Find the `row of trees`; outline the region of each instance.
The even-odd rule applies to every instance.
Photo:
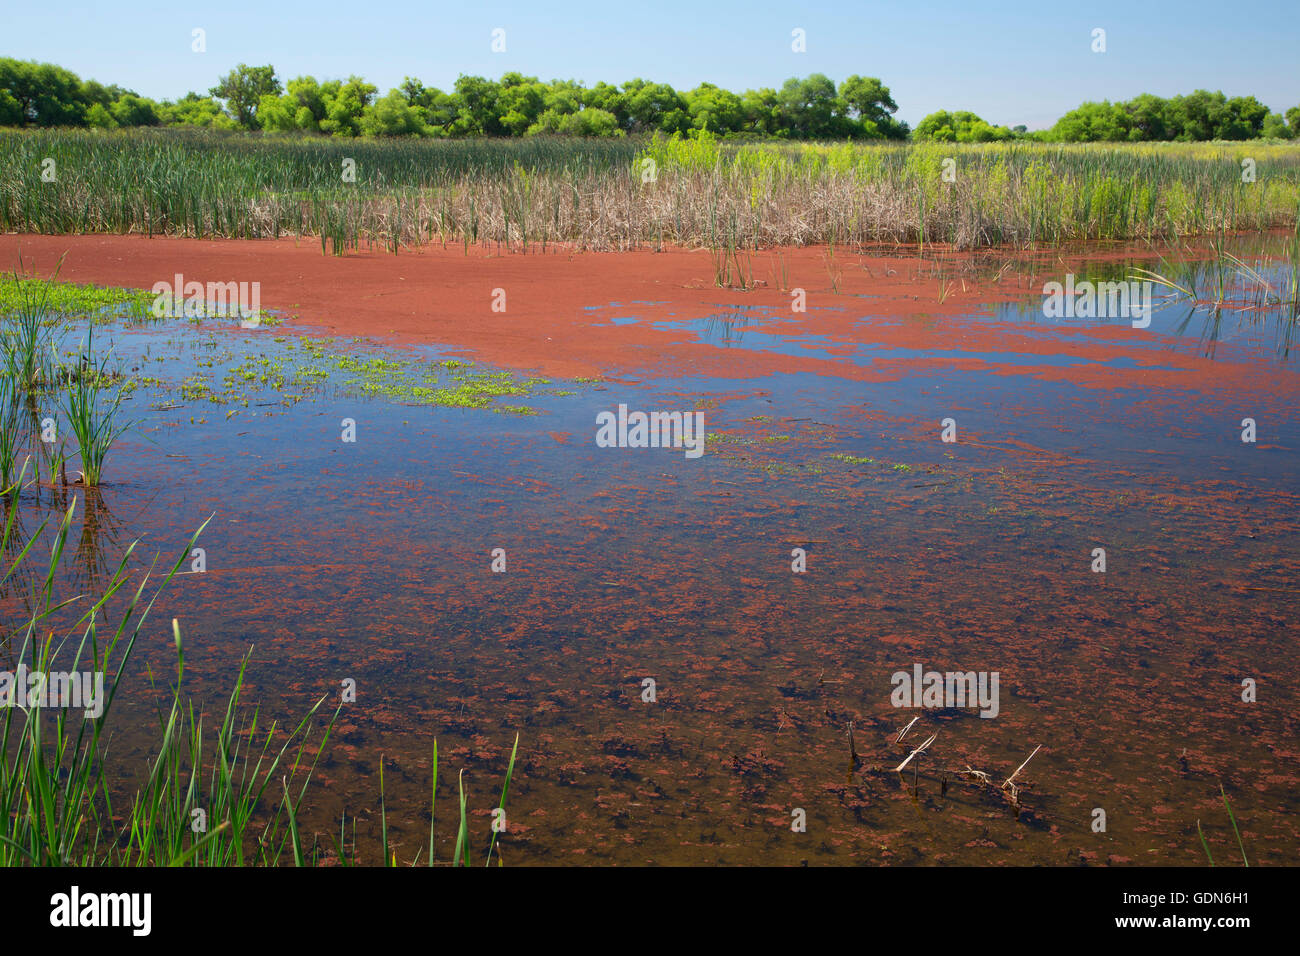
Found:
[[[748,90],[741,96],[706,82],[688,93],[638,78],[619,86],[601,82],[590,88],[573,81],[544,81],[512,71],[498,80],[462,75],[448,93],[411,78],[381,97],[377,88],[359,77],[321,82],[307,75],[282,84],[272,66],[238,65],[205,95],[191,93],[177,101],[154,102],[117,87],[105,87],[54,65],[0,59],[0,126],[138,126],[181,125],[322,133],[343,136],[518,136],[551,133],[590,136],[611,136],[654,131],[669,133],[703,129],[719,135],[744,135],[797,139],[906,139],[909,127],[892,116],[898,108],[887,87],[877,78],[851,76],[837,86],[822,74],[788,80],[780,89]]]
[[[1202,90],[1168,99],[1145,94],[1123,103],[1085,103],[1063,116],[1050,130],[1030,134],[1025,127],[995,126],[968,111],[930,113],[913,131],[895,117],[898,106],[880,79],[853,75],[837,85],[821,73],[789,80],[779,89],[764,88],[737,94],[705,82],[688,93],[638,78],[618,86],[601,82],[589,88],[571,80],[546,82],[511,71],[498,80],[462,75],[448,93],[410,78],[384,95],[360,77],[320,82],[307,75],[282,84],[273,67],[238,65],[205,94],[191,93],[176,101],[155,102],[119,87],[84,80],[59,66],[0,58],[0,126],[88,126],[105,128],[173,125],[355,136],[522,136],[548,133],[587,136],[613,136],[659,131],[667,133],[707,130],[715,134],[793,139],[914,139],[947,142],[991,142],[1025,137],[1053,141],[1134,141],[1287,138],[1300,134],[1300,105],[1276,115],[1252,96],[1231,98]]]
[[[1252,96],[1227,98],[1223,93],[1198,90],[1189,95],[1163,98],[1146,93],[1124,103],[1088,102],[1063,116],[1050,131],[1052,139],[1060,141],[1164,141],[1245,140],[1263,137],[1288,139],[1300,132],[1300,105],[1288,109],[1284,116],[1274,113]]]
[[[1055,142],[1130,142],[1274,139],[1290,139],[1300,134],[1300,106],[1291,107],[1284,115],[1273,113],[1253,96],[1228,98],[1220,91],[1198,90],[1189,95],[1163,98],[1146,93],[1126,102],[1087,102],[1063,116],[1050,130],[1030,133],[1023,127],[993,126],[971,112],[940,111],[924,118],[913,132],[913,138],[949,142],[984,142],[1026,138]]]

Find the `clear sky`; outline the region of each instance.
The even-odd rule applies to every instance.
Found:
[[[1201,0],[1047,0],[1033,4],[1016,0],[787,2],[715,0],[550,0],[543,2],[409,2],[238,0],[199,4],[138,0],[128,3],[0,0],[0,55],[58,63],[84,77],[123,86],[158,100],[206,90],[235,63],[273,64],[282,80],[309,73],[321,80],[359,74],[385,92],[409,75],[446,90],[461,73],[496,77],[513,69],[542,79],[620,82],[639,76],[689,90],[704,80],[738,92],[821,71],[837,82],[852,73],[882,78],[900,105],[899,116],[913,124],[935,109],[971,109],[993,123],[1043,128],[1085,99],[1126,99],[1144,91],[1169,96],[1202,88],[1238,95],[1253,94],[1276,112],[1300,104],[1300,0],[1205,1]],[[206,30],[206,53],[192,53],[191,30]],[[1093,28],[1106,30],[1106,53],[1091,52]],[[506,52],[491,52],[491,30],[505,29]],[[793,53],[791,32],[805,30],[807,52]]]

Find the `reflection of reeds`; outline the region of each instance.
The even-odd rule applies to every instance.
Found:
[[[97,487],[89,486],[84,489],[82,524],[77,546],[76,553],[80,570],[69,580],[78,591],[97,592],[111,569],[109,550],[116,550],[121,529]]]
[[[1208,356],[1213,356],[1223,338],[1225,313],[1231,315],[1234,326],[1269,327],[1275,334],[1275,351],[1282,358],[1289,357],[1300,320],[1300,228],[1282,251],[1279,280],[1271,280],[1259,263],[1248,261],[1247,255],[1264,262],[1279,257],[1276,242],[1270,242],[1240,256],[1226,250],[1221,243],[1215,243],[1214,256],[1207,261],[1163,261],[1157,269],[1133,268],[1129,280],[1149,282],[1167,291],[1172,298],[1187,303],[1187,312],[1175,327],[1179,334],[1186,334],[1194,317],[1203,314],[1206,319],[1199,335]]]

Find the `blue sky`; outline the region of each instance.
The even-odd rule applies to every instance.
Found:
[[[820,71],[837,82],[852,73],[881,77],[900,105],[899,117],[913,123],[936,109],[970,109],[994,123],[1042,128],[1085,99],[1125,99],[1144,91],[1167,96],[1202,88],[1258,97],[1276,112],[1300,104],[1300,0],[1257,0],[1247,3],[1152,0],[1077,3],[1073,0],[932,2],[732,2],[728,0],[560,0],[546,3],[284,2],[266,0],[187,5],[149,0],[123,5],[79,2],[40,4],[2,0],[0,56],[55,62],[89,78],[124,86],[159,100],[207,89],[235,63],[274,64],[282,80],[306,73],[324,79],[359,74],[385,91],[410,75],[447,90],[461,73],[498,77],[510,69],[547,79],[620,82],[640,76],[688,90],[704,80],[740,92]],[[506,53],[491,53],[491,30],[506,30]],[[191,30],[206,30],[207,52],[191,52]],[[1107,52],[1092,53],[1092,30],[1106,29]],[[791,51],[791,30],[806,30],[807,52]]]

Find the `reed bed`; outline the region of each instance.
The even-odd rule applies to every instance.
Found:
[[[948,243],[959,248],[1096,239],[1165,240],[1214,232],[1291,226],[1300,200],[1300,146],[1262,144],[745,144],[711,139],[597,140],[558,139],[367,142],[170,130],[98,131],[0,131],[0,229],[52,233],[133,233],[232,238],[319,237],[324,251],[339,253],[364,243],[392,249],[427,242],[503,245],[522,252],[556,242],[599,251],[674,244],[721,249],[828,243]],[[54,159],[57,182],[41,181],[42,161]],[[1254,161],[1254,182],[1244,181],[1242,160]],[[355,182],[344,182],[345,159],[355,162]]]

